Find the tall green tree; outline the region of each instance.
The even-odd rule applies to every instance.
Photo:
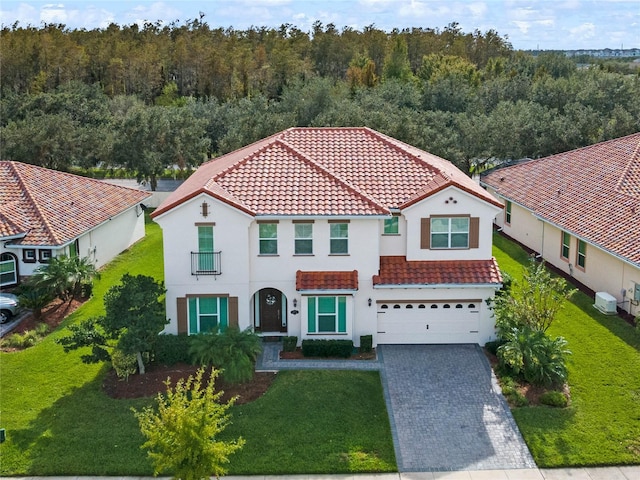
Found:
[[[404,37],[400,35],[395,35],[392,39],[384,63],[383,76],[385,80],[390,79],[395,79],[403,81],[409,81],[413,76],[409,60],[407,43]]]
[[[140,374],[145,374],[145,358],[153,349],[158,335],[168,322],[165,316],[164,302],[162,301],[165,291],[163,284],[150,277],[142,275],[132,276],[126,273],[121,280],[121,284],[111,287],[104,298],[106,312],[104,316],[91,319],[68,327],[71,335],[57,339],[66,352],[84,347],[90,347],[92,352],[81,357],[84,363],[95,363],[108,360],[112,357],[110,351],[115,348],[125,354],[135,354]]]

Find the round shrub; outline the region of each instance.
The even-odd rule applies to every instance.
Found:
[[[539,399],[540,403],[546,405],[553,407],[565,408],[568,404],[567,398],[562,392],[556,391],[548,391],[541,395]]]

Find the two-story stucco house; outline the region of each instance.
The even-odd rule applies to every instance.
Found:
[[[631,135],[539,159],[526,161],[496,169],[482,176],[481,183],[505,205],[504,215],[497,216],[497,224],[506,234],[538,253],[548,262],[599,294],[611,299],[613,313],[617,308],[633,315],[640,315],[640,132]]]
[[[450,162],[367,128],[291,128],[204,164],[151,215],[163,229],[167,316],[170,320],[165,332],[195,334],[216,326],[237,325],[242,329],[250,327],[264,335],[291,335],[299,338],[345,338],[358,345],[362,335],[373,335],[374,343],[483,343],[494,338],[494,320],[485,302],[501,285],[501,276],[492,252],[492,224],[502,205]]]

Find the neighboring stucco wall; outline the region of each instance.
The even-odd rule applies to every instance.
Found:
[[[505,234],[533,250],[543,256],[544,260],[571,276],[595,292],[603,291],[612,295],[617,299],[619,307],[635,315],[640,313],[640,307],[629,302],[632,297],[635,283],[640,283],[640,269],[587,242],[585,269],[578,268],[576,260],[578,240],[575,236],[571,235],[569,256],[568,260],[561,257],[562,235],[562,230],[551,224],[544,222],[533,215],[531,211],[518,205],[512,203],[511,224],[505,224],[503,215],[498,215],[496,224],[502,228]],[[622,297],[623,289],[627,295]],[[488,190],[495,195],[494,190]]]
[[[144,215],[141,209],[137,206],[111,218],[109,221],[78,237],[79,250],[78,252],[81,257],[88,257],[93,261],[96,268],[100,268],[112,260],[116,256],[136,242],[144,237],[145,233]],[[9,245],[3,244],[0,253],[8,252],[14,254],[18,260],[20,278],[32,275],[36,269],[47,264],[39,262],[39,250],[43,249],[36,246],[36,263],[23,263],[23,248],[13,248]],[[52,257],[70,254],[69,245],[59,248],[44,248],[51,250]]]

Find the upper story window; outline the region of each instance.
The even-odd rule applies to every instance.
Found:
[[[349,225],[348,222],[341,222],[339,223],[330,223],[330,254],[348,254],[348,229]]]
[[[505,210],[505,223],[507,224],[511,224],[512,208],[512,202],[510,201],[506,201]]]
[[[585,269],[586,267],[586,251],[587,245],[585,244],[587,243],[582,240],[578,240],[578,247],[576,263],[577,263],[578,267]]]
[[[393,216],[392,218],[386,219],[384,221],[384,232],[382,232],[386,235],[391,235],[398,234],[399,232],[399,217],[397,216]]]
[[[259,229],[259,253],[262,255],[277,255],[278,251],[277,244],[277,231],[278,223],[261,223],[258,225]]]
[[[199,272],[210,272],[215,270],[214,266],[215,262],[214,255],[214,228],[213,224],[202,224],[197,226],[198,232],[198,252],[197,259]]]
[[[571,237],[569,233],[565,232],[562,232],[561,258],[568,260],[570,255],[570,241]]]
[[[453,216],[449,217],[441,216],[433,216],[433,217],[421,219],[421,228],[420,249],[456,249],[479,248],[479,218],[467,216]]]
[[[431,249],[469,248],[469,217],[454,217],[448,218],[439,217],[435,218],[431,218]]]
[[[294,223],[294,233],[295,237],[294,242],[294,251],[296,255],[309,255],[313,254],[313,223]]]

